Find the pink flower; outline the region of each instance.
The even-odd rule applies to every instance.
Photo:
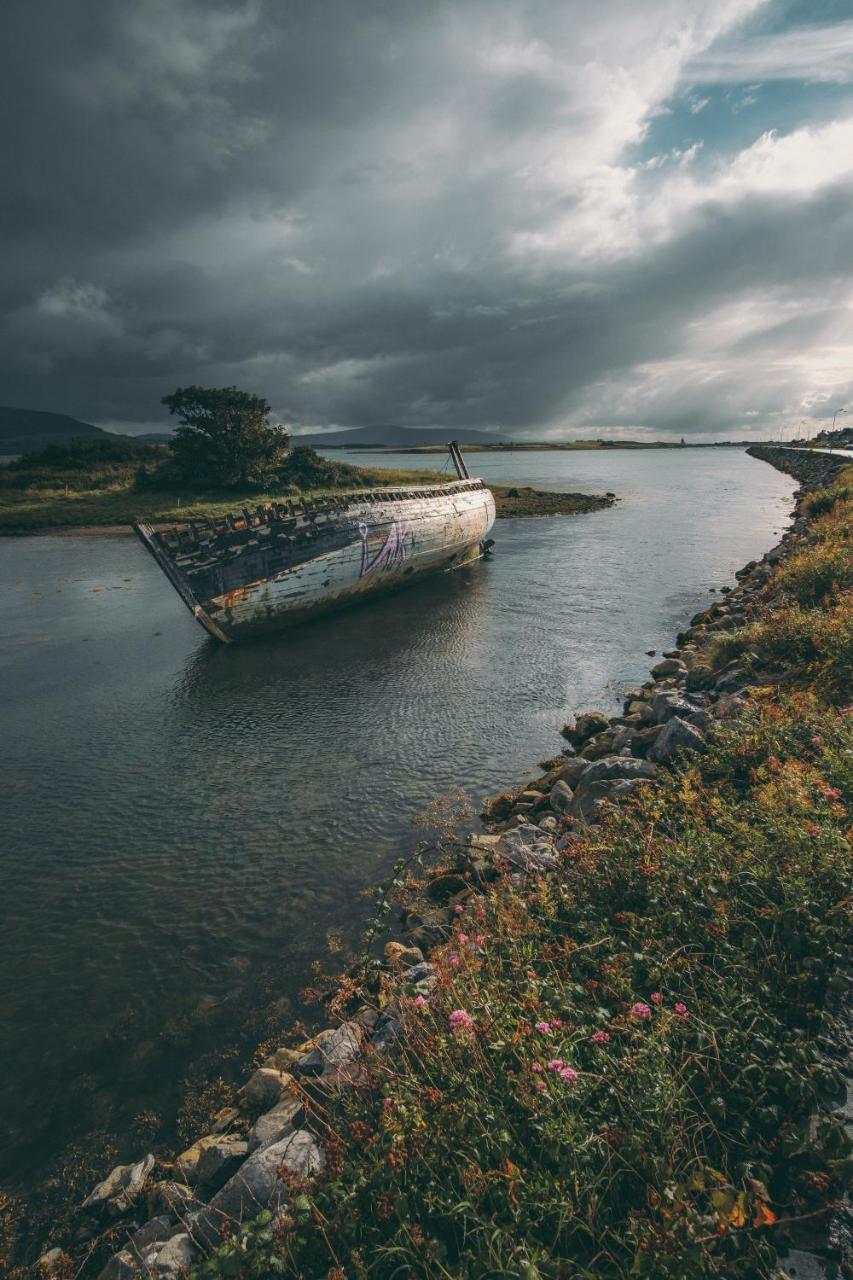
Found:
[[[685,1020],[689,1017],[689,1013],[686,1004],[679,1002],[674,1005],[674,1012],[677,1017]]]
[[[457,938],[458,944],[463,945],[468,942],[468,935],[464,933],[460,933]]]
[[[535,1029],[542,1034],[545,1035],[549,1034],[551,1029],[549,1023],[544,1021],[540,1021],[535,1024]]]
[[[542,1073],[543,1069],[542,1065],[538,1062],[533,1062],[531,1066],[532,1071],[537,1074]]]
[[[471,1030],[474,1025],[474,1019],[466,1010],[458,1009],[451,1012],[449,1016],[449,1024],[452,1031],[456,1034]]]
[[[418,1008],[423,1008],[426,1006],[427,1002],[425,998],[422,994],[418,994],[420,995],[416,996],[413,1003]]]
[[[462,904],[457,904],[454,909],[456,915],[462,915],[464,911]]]
[[[526,975],[528,979],[536,979],[536,973],[532,969],[526,970]]]
[[[579,1078],[578,1072],[569,1066],[564,1066],[559,1072],[559,1077],[565,1084],[572,1085],[576,1084]]]
[[[549,1071],[558,1072],[566,1065],[562,1059],[554,1059],[549,1061],[547,1065]]]
[[[658,1005],[661,1003],[663,998],[661,993],[656,991],[651,994],[650,998],[653,1004]]]
[[[550,1022],[550,1026],[555,1029],[559,1029],[562,1028],[563,1024],[562,1020],[558,1018],[553,1018]]]
[[[822,747],[823,743],[823,739],[819,736],[815,736],[810,739],[812,745],[818,748]]]
[[[590,1042],[594,1044],[601,1044],[609,1042],[610,1036],[608,1032],[604,1030],[595,1031],[590,1038]]]
[[[452,967],[457,968],[460,963],[460,959],[458,955],[455,954],[450,956],[449,962]]]
[[[635,1018],[643,1020],[650,1018],[652,1012],[650,1006],[643,1002],[636,1002],[632,1007],[630,1011],[630,1015]]]
[[[485,934],[480,933],[475,936],[474,941],[476,946],[482,946],[485,940]]]
[[[546,1088],[544,1080],[540,1079],[534,1080],[534,1088],[539,1091],[543,1091]]]
[[[842,793],[841,793],[840,789],[828,786],[823,786],[821,789],[824,798],[828,800],[836,800],[840,799]]]

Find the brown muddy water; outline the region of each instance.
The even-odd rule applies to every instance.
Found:
[[[560,751],[557,731],[569,714],[584,706],[615,707],[623,689],[647,676],[646,650],[668,648],[677,630],[742,563],[767,551],[786,522],[794,482],[739,450],[472,455],[472,473],[496,481],[620,495],[616,507],[587,515],[498,522],[495,558],[297,631],[242,647],[219,648],[198,626],[135,538],[0,538],[0,664],[3,920],[0,929],[0,1134],[0,1179],[10,1187],[36,1186],[56,1156],[88,1132],[169,1134],[184,1077],[202,1062],[208,1072],[236,1070],[240,1050],[299,1014],[298,996],[332,929],[352,940],[367,909],[362,895],[414,841],[410,821],[429,801],[459,784],[477,799],[523,779],[538,759]],[[388,466],[412,466],[411,455],[382,455]]]

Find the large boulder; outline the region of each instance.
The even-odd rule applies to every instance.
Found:
[[[300,1075],[319,1076],[330,1073],[335,1068],[354,1062],[359,1057],[365,1030],[356,1022],[347,1022],[323,1038],[322,1042],[301,1058],[296,1068]]]
[[[104,1180],[95,1186],[83,1203],[82,1209],[96,1213],[104,1213],[114,1218],[128,1211],[140,1196],[147,1180],[155,1165],[155,1157],[150,1153],[137,1163],[123,1166],[116,1166]]]
[[[566,783],[569,787],[574,788],[578,781],[590,767],[590,762],[580,757],[576,757],[567,761],[560,769],[554,781]]]
[[[217,1187],[226,1182],[247,1155],[249,1149],[246,1141],[240,1135],[206,1135],[198,1140],[176,1158],[174,1163],[176,1172],[187,1184]]]
[[[661,724],[665,723],[674,716],[679,715],[685,716],[691,714],[696,708],[691,702],[676,691],[668,690],[657,694],[653,697],[651,705],[657,723]]]
[[[615,802],[625,799],[632,794],[638,786],[646,784],[646,779],[634,777],[591,782],[576,791],[570,814],[583,824],[594,824],[597,820],[601,803],[606,801]]]
[[[686,666],[680,658],[666,657],[655,665],[651,670],[652,676],[656,679],[684,674],[686,671]]]
[[[571,787],[564,781],[558,781],[552,787],[549,794],[549,800],[551,808],[557,812],[567,812],[572,802],[573,794]]]
[[[592,783],[624,778],[641,778],[650,779],[656,776],[656,768],[647,761],[619,755],[611,755],[596,761],[590,765],[578,785],[579,789],[584,790]]]
[[[677,752],[687,749],[702,752],[708,750],[704,738],[698,728],[675,716],[667,722],[648,753],[648,759],[658,762],[669,761]]]
[[[190,1221],[192,1236],[209,1247],[215,1246],[225,1225],[233,1226],[255,1217],[264,1209],[279,1210],[288,1203],[288,1189],[279,1175],[279,1170],[307,1177],[320,1171],[324,1163],[323,1152],[314,1135],[301,1128],[254,1153],[202,1211]]]
[[[293,1130],[303,1117],[304,1108],[301,1098],[295,1093],[283,1099],[273,1108],[259,1117],[249,1136],[249,1149],[253,1152],[280,1140]]]
[[[276,1104],[293,1081],[288,1074],[274,1068],[262,1067],[255,1071],[240,1091],[238,1097],[242,1107],[251,1111],[268,1108]]]
[[[566,723],[561,732],[563,737],[576,746],[608,728],[610,724],[609,718],[601,711],[594,710],[580,713],[573,723]]]

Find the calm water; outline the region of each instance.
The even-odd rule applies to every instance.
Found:
[[[0,1131],[6,1135],[1,1176],[13,1180],[33,1178],[63,1145],[93,1127],[121,1129],[146,1108],[170,1110],[187,1067],[208,1052],[211,1064],[241,1023],[253,1044],[290,1012],[331,927],[351,935],[364,909],[360,895],[411,842],[410,821],[429,800],[460,783],[478,798],[523,778],[539,758],[559,751],[558,726],[580,706],[615,706],[622,688],[646,677],[646,650],[668,647],[676,630],[740,564],[768,549],[785,523],[794,482],[737,450],[474,456],[474,472],[491,479],[620,494],[616,508],[584,516],[498,523],[496,557],[392,598],[250,647],[221,648],[205,636],[141,546],[132,537],[0,539],[0,590],[4,604],[0,651],[3,919],[0,929]],[[443,465],[443,459],[383,456],[384,465]]]

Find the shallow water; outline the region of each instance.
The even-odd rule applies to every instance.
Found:
[[[5,606],[0,651],[3,919],[0,935],[0,1131],[7,1135],[0,1177],[27,1182],[69,1141],[92,1128],[121,1129],[139,1112],[174,1104],[181,1077],[198,1055],[217,1050],[248,1013],[277,999],[276,1015],[288,1018],[329,928],[350,936],[366,909],[360,896],[412,842],[410,820],[433,798],[459,783],[478,798],[524,778],[539,758],[559,752],[558,727],[581,706],[616,707],[621,689],[646,677],[645,650],[669,647],[677,630],[741,564],[768,549],[786,522],[794,482],[736,449],[690,451],[471,455],[472,473],[497,481],[620,494],[615,508],[582,516],[497,523],[495,558],[284,636],[241,647],[220,648],[199,628],[140,544],[131,538],[51,537],[0,540],[0,585]],[[389,466],[444,465],[436,456],[382,455],[368,461]]]

